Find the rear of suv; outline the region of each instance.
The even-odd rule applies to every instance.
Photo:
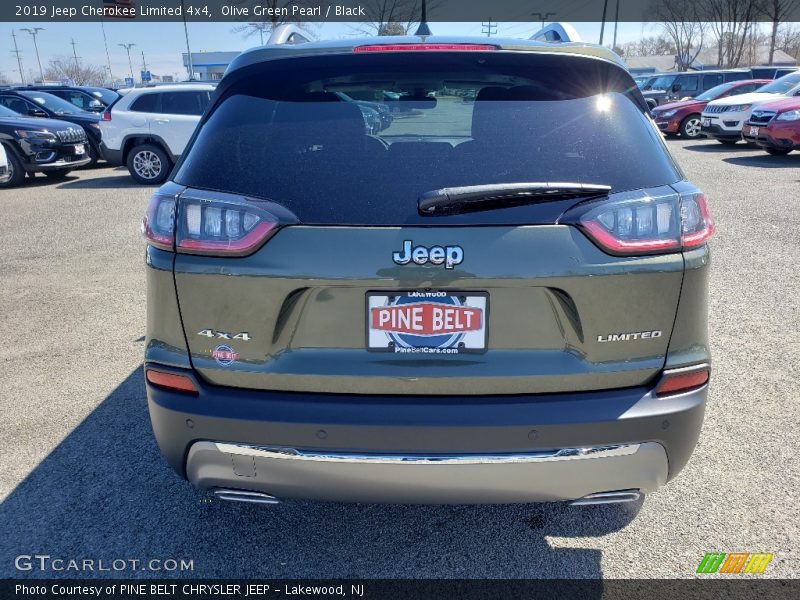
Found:
[[[183,84],[131,89],[103,113],[100,126],[103,133],[103,154],[107,161],[115,166],[127,166],[132,178],[141,184],[160,184],[168,177],[175,162],[182,154],[209,101],[213,86],[206,84]]]
[[[272,503],[291,496],[324,500],[435,503],[573,501],[581,504],[632,500],[673,478],[688,461],[700,432],[711,370],[705,323],[711,223],[706,198],[683,176],[647,113],[647,105],[617,56],[600,46],[502,40],[403,37],[259,48],[237,57],[220,83],[190,147],[170,179],[152,198],[146,214],[148,308],[145,371],[151,423],[164,456],[179,474],[225,499]],[[337,91],[403,105],[403,115],[378,134],[369,134],[357,105],[337,100]]]

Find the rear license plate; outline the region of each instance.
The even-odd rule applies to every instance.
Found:
[[[711,123],[711,122],[710,118],[703,118],[701,123],[702,127],[710,127]]]
[[[759,128],[757,127],[751,127],[753,126],[749,127],[749,135],[752,137],[758,137]]]
[[[399,353],[442,354],[476,353],[486,352],[488,304],[488,294],[484,292],[403,291],[392,294],[381,292],[367,292],[366,312],[367,350]]]
[[[85,149],[84,144],[76,144],[74,148],[74,153],[77,155],[82,155],[85,153]]]

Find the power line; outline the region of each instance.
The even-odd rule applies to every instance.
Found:
[[[492,35],[497,33],[497,22],[492,23],[491,16],[487,22],[482,22],[482,29],[481,33],[487,35],[487,37],[491,37]]]
[[[25,78],[22,65],[21,57],[21,53],[18,49],[15,32],[12,28],[12,35],[14,47],[12,53],[16,55],[20,76],[20,81],[24,86],[25,82]]]
[[[76,49],[76,43],[73,38],[71,41],[71,43],[73,50],[73,54],[75,62],[76,69],[79,70],[80,68],[79,57],[77,56]]]

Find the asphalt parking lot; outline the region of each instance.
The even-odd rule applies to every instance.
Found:
[[[99,168],[75,173],[58,185],[40,176],[24,187],[0,192],[0,298],[5,342],[0,349],[0,409],[3,415],[0,442],[0,577],[75,577],[92,573],[16,570],[16,556],[42,554],[65,559],[191,559],[193,571],[94,572],[98,576],[160,576],[301,578],[364,577],[606,577],[610,578],[691,577],[705,552],[774,552],[764,577],[791,577],[800,572],[800,467],[797,450],[800,446],[800,274],[800,152],[777,158],[741,145],[730,149],[714,142],[670,140],[669,145],[690,179],[706,191],[717,222],[709,304],[714,367],[709,405],[700,444],[685,471],[674,481],[636,506],[576,508],[559,505],[463,506],[396,506],[332,504],[292,501],[271,508],[221,504],[194,490],[163,463],[150,430],[141,369],[145,317],[144,248],[138,225],[152,188],[135,186],[123,169]]]

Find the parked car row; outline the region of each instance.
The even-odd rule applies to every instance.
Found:
[[[694,98],[707,92],[721,84],[747,80],[772,80],[797,71],[795,68],[760,67],[720,70],[710,70],[663,73],[635,77],[635,82],[642,92],[651,109],[667,103]]]
[[[71,170],[91,163],[88,138],[84,129],[66,121],[41,118],[29,118],[0,105],[0,146],[2,146],[6,164],[5,172],[0,171],[0,186],[7,187],[18,185],[24,180],[26,173],[40,172],[54,179],[63,179]]]
[[[704,137],[716,140],[721,143],[733,145],[743,140],[749,144],[761,147],[770,154],[783,155],[800,148],[800,72],[793,72],[773,81],[758,79],[740,81],[722,84],[694,98],[659,106],[651,110],[656,126],[669,137],[676,135],[690,139]]]

